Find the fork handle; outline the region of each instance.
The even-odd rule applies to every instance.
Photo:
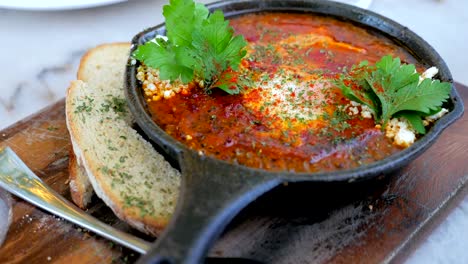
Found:
[[[52,189],[33,173],[17,155],[10,147],[0,148],[0,187],[33,204],[55,215],[57,215],[71,222],[89,230],[99,235],[140,253],[144,254],[151,248],[150,243],[134,236],[123,232],[112,227],[100,221],[81,210]]]

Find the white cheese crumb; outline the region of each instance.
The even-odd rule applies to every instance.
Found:
[[[432,67],[428,69],[422,74],[423,79],[424,78],[428,78],[432,79],[439,71],[437,67]]]
[[[393,139],[394,143],[395,144],[401,147],[408,147],[414,143],[416,139],[416,135],[409,125],[405,119],[392,118],[387,124],[385,128],[386,132],[386,137]]]
[[[425,120],[423,122],[424,126],[427,126],[432,123],[436,121],[449,112],[449,110],[445,108],[442,108],[441,111],[440,111],[433,115],[425,117]]]
[[[361,115],[363,118],[367,118],[368,119],[372,118],[372,110],[366,105],[362,105],[361,108]]]
[[[349,111],[349,115],[355,115],[359,114],[359,111],[357,107],[353,106],[354,107],[349,107],[350,113]]]
[[[406,147],[408,147],[415,142],[416,138],[415,133],[412,131],[406,128],[404,129],[400,129],[397,133],[394,139],[395,144],[399,146]]]
[[[436,75],[437,75],[439,71],[437,67],[430,67],[423,73],[421,75],[419,79],[419,84],[425,79],[431,79]]]
[[[347,107],[348,111],[348,115],[353,116],[353,115],[357,115],[360,113],[363,118],[372,118],[372,110],[366,105],[361,104],[354,101],[350,101],[349,105]],[[360,110],[359,108],[360,106]]]

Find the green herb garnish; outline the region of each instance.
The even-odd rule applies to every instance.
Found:
[[[142,45],[133,53],[133,57],[142,62],[149,67],[159,69],[160,79],[174,81],[179,79],[184,83],[188,83],[194,80],[203,81],[207,90],[218,87],[230,94],[238,94],[242,86],[235,78],[221,77],[226,71],[231,72],[237,70],[241,60],[246,54],[245,48],[247,44],[242,35],[234,36],[234,30],[229,26],[229,22],[225,20],[222,12],[218,10],[211,14],[203,4],[195,3],[191,0],[171,0],[169,5],[163,6],[163,14],[165,18],[167,34],[167,38],[157,38]]]
[[[419,134],[425,134],[425,129],[423,123],[422,118],[436,113],[441,110],[441,106],[449,97],[451,89],[451,84],[447,82],[441,82],[437,80],[425,79],[420,82],[420,74],[416,72],[415,66],[410,64],[401,64],[400,58],[393,58],[390,56],[385,56],[373,66],[369,65],[367,61],[362,62],[358,66],[354,66],[348,74],[342,74],[337,83],[346,97],[351,100],[367,106],[374,112],[374,117],[377,123],[381,123],[383,128],[392,117],[402,117],[408,120],[408,121]]]

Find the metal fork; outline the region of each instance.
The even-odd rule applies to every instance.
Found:
[[[71,203],[47,185],[29,169],[10,147],[0,147],[0,187],[33,204],[53,214],[61,217],[106,238],[140,253],[144,254],[151,248],[151,243],[116,229],[104,223],[89,215]]]
[[[57,215],[67,220],[91,231],[95,233],[142,254],[146,254],[150,249],[151,243],[116,229],[105,224],[81,210],[52,189],[33,173],[17,155],[11,148],[7,147],[2,148],[0,145],[0,187],[29,202],[55,215]],[[208,257],[206,263],[221,264],[228,263],[257,264],[263,262],[241,258],[212,258]]]
[[[9,193],[0,188],[0,248],[3,243],[6,237],[12,218],[11,201]]]

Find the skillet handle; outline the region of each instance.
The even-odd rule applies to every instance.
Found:
[[[185,152],[181,159],[182,175],[182,186],[176,209],[169,225],[149,252],[140,259],[138,263],[158,263],[162,264],[183,263],[202,263],[209,249],[227,225],[237,214],[241,210],[256,198],[280,184],[281,180],[256,174],[243,167],[232,165],[209,158],[201,157],[193,151]]]

